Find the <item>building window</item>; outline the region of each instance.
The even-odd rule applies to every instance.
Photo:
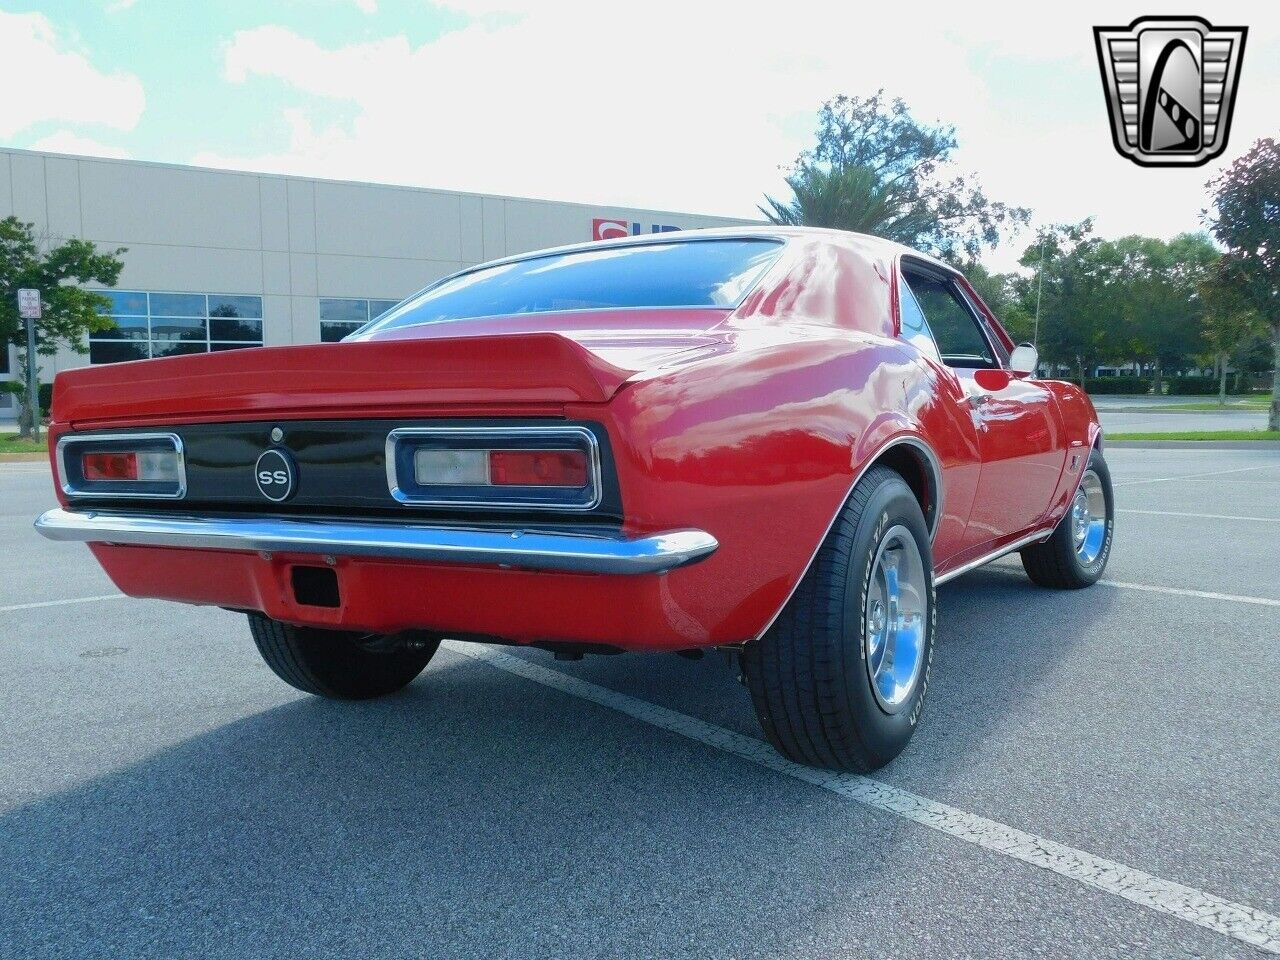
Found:
[[[396,305],[400,301],[383,299],[355,299],[321,298],[320,302],[320,332],[321,342],[338,342],[372,319],[376,319]]]
[[[107,314],[115,321],[115,328],[94,333],[89,337],[90,363],[97,364],[261,346],[263,342],[262,297],[257,296],[218,294],[96,290],[112,302]]]

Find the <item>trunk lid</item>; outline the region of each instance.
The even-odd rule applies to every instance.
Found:
[[[392,330],[363,339],[336,344],[257,348],[76,369],[57,374],[52,420],[82,428],[119,422],[360,416],[372,410],[390,413],[436,407],[470,407],[607,402],[627,380],[647,370],[702,357],[724,341],[714,330],[728,314],[725,310],[631,310],[552,314],[447,322]]]

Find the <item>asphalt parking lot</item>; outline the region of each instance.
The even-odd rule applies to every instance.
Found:
[[[1252,409],[1227,408],[1222,410],[1183,410],[1186,404],[1198,401],[1214,402],[1217,397],[1144,397],[1104,395],[1092,398],[1102,424],[1107,433],[1128,432],[1153,432],[1263,430],[1268,425],[1266,408]]]
[[[0,957],[802,957],[1253,956],[1280,949],[1280,710],[1280,454],[1270,451],[1116,449],[1109,454],[1118,500],[1117,538],[1105,584],[1067,594],[1033,588],[1015,559],[1001,561],[940,588],[938,645],[923,726],[904,755],[872,779],[813,777],[763,760],[747,695],[721,657],[619,656],[562,664],[539,652],[480,660],[451,645],[407,691],[379,702],[346,705],[307,698],[276,680],[259,660],[240,615],[118,597],[85,548],[39,540],[30,520],[53,501],[44,464],[0,464],[0,937]]]
[[[1126,410],[1108,410],[1100,408],[1098,412],[1100,421],[1108,433],[1129,432],[1228,431],[1249,430],[1264,430],[1267,425],[1267,411],[1230,410],[1226,411],[1184,411],[1164,410],[1150,411],[1130,409]]]

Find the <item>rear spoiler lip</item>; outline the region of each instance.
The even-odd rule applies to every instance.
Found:
[[[57,374],[50,420],[79,428],[123,423],[239,418],[250,420],[327,415],[340,417],[363,416],[373,409],[406,411],[437,407],[522,405],[558,407],[568,403],[605,403],[635,372],[612,364],[575,341],[554,332],[269,347],[82,368]]]

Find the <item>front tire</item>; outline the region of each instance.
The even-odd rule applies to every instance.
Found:
[[[1080,485],[1066,514],[1046,541],[1026,547],[1020,552],[1023,565],[1028,577],[1039,586],[1060,589],[1080,589],[1091,585],[1101,578],[1108,560],[1112,543],[1114,509],[1112,485],[1109,469],[1100,451],[1092,449]]]
[[[744,672],[760,723],[769,742],[790,760],[810,765],[863,773],[883,766],[903,750],[918,724],[927,686],[935,624],[934,582],[928,530],[917,499],[900,475],[887,467],[874,467],[860,480],[785,610],[761,639],[748,645],[743,654]]]
[[[332,699],[354,700],[375,698],[400,690],[420,674],[439,647],[439,639],[421,641],[413,646],[396,646],[389,649],[381,648],[364,634],[302,627],[275,621],[260,614],[249,614],[251,632],[263,660],[280,679],[303,692]]]

